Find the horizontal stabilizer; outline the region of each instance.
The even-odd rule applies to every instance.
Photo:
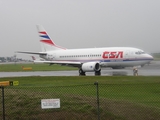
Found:
[[[43,55],[47,55],[47,53],[43,52],[28,52],[18,51],[15,53],[21,53],[30,54]]]

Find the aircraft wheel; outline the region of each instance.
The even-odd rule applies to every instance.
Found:
[[[85,76],[86,75],[84,71],[81,69],[79,69],[79,76]]]
[[[101,70],[97,71],[95,71],[95,76],[100,76],[101,74]]]

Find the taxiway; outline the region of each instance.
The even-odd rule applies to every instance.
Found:
[[[0,72],[0,77],[12,77],[29,76],[78,76],[79,74],[77,70],[73,70],[75,71],[39,71],[23,72]],[[141,76],[159,76],[160,74],[160,61],[153,61],[151,64],[147,65],[143,66],[145,67],[138,68],[138,75]],[[101,75],[102,76],[133,76],[133,68],[118,69],[102,68]],[[94,76],[94,72],[86,72],[86,75],[89,76]]]

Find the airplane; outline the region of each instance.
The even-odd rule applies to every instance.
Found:
[[[79,75],[81,76],[85,76],[87,71],[88,72],[94,72],[96,76],[97,75],[101,75],[101,68],[106,67],[110,67],[114,69],[121,69],[127,67],[144,66],[145,64],[149,64],[153,59],[153,57],[142,50],[137,48],[131,47],[111,47],[95,48],[91,48],[73,49],[69,49],[59,46],[53,42],[53,41],[47,33],[45,29],[41,25],[37,25],[37,28],[39,36],[42,49],[42,52],[29,52],[17,51],[18,53],[33,54],[39,55],[39,57],[44,59],[44,61],[35,61],[39,63],[57,64],[71,66],[80,68],[79,69]]]
[[[34,63],[37,61],[44,61],[44,59],[40,58],[36,58],[33,56],[31,56]]]

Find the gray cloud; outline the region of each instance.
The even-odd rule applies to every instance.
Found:
[[[38,35],[36,29],[36,24],[42,24],[47,31],[56,44],[63,46],[67,48],[75,48],[98,47],[121,46],[128,46],[141,48],[147,52],[159,52],[160,28],[160,6],[159,8],[160,2],[159,0],[118,0],[13,0],[0,0],[0,28],[1,42],[0,46],[1,50],[1,56],[9,56],[14,55],[14,52],[18,50],[27,51],[34,51],[36,52],[41,51]],[[24,55],[23,57],[28,57],[28,55]],[[18,54],[19,57],[23,55]]]

